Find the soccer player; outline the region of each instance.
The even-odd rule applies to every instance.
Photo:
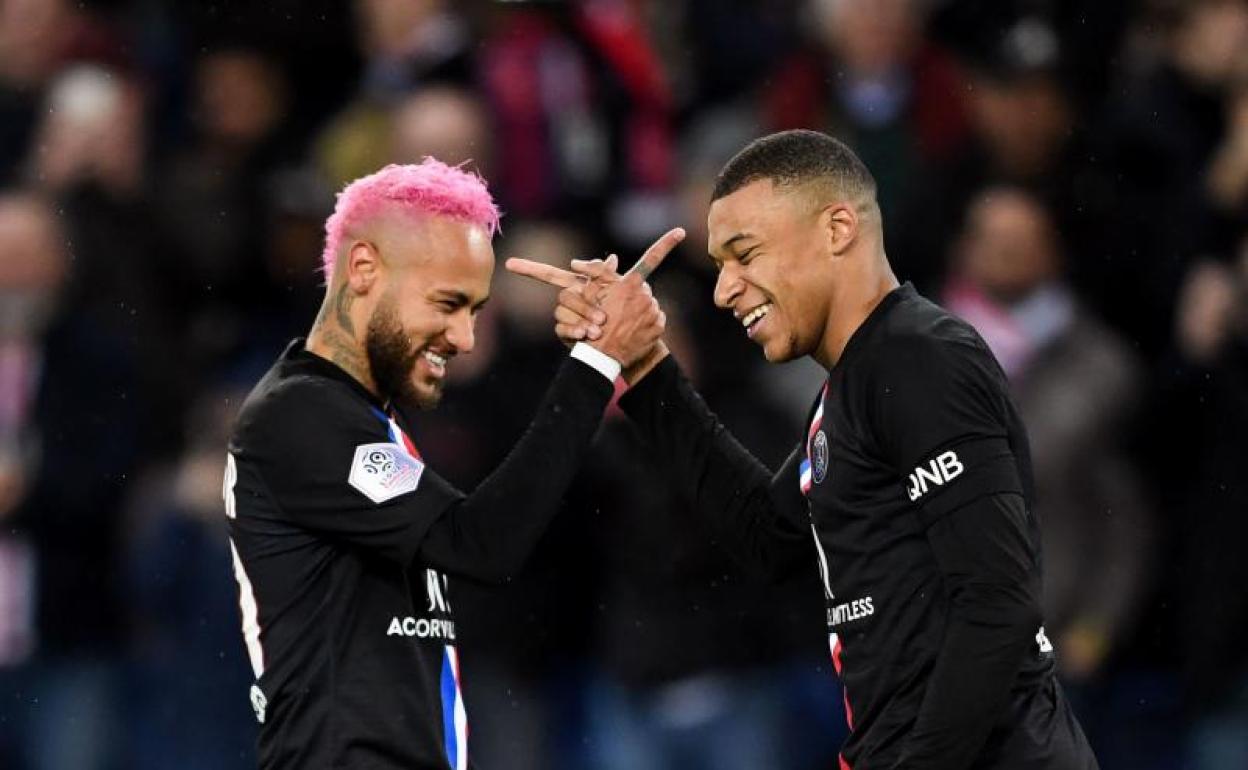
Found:
[[[699,398],[661,344],[624,374],[633,386],[619,402],[699,509],[719,527],[721,543],[764,573],[781,576],[817,565],[823,583],[831,657],[842,682],[851,731],[841,753],[841,770],[1091,770],[1097,763],[1055,677],[1054,652],[1041,624],[1041,561],[1027,438],[998,363],[973,329],[896,280],[885,254],[873,177],[849,147],[816,131],[788,131],[756,140],[731,159],[717,179],[708,218],[710,255],[719,273],[713,300],[734,315],[772,363],[811,355],[829,374],[809,409],[807,431],[779,472],[773,475],[732,438]],[[562,286],[557,331],[565,340],[592,339],[598,331],[586,323],[601,290],[615,279],[613,263],[575,262],[574,273],[517,260],[508,268]]]
[[[259,761],[262,768],[465,768],[467,724],[460,691],[450,577],[495,582],[515,573],[550,520],[607,406],[620,365],[632,364],[658,340],[666,321],[638,272],[628,278],[602,304],[604,322],[592,344],[578,344],[556,374],[531,426],[499,468],[468,496],[454,488],[428,467],[409,435],[417,410],[435,407],[454,357],[473,351],[475,316],[487,300],[494,266],[491,238],[500,216],[481,178],[429,158],[419,165],[390,166],[346,186],[325,228],[325,301],[307,339],[293,341],[244,402],[229,446],[224,491],[247,649],[256,679],[250,697],[260,724]],[[656,265],[684,234],[676,230],[658,242],[648,257]]]

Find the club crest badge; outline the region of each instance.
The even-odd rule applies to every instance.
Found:
[[[822,429],[816,433],[812,446],[812,470],[814,483],[822,483],[827,474],[829,462],[829,449],[827,435]]]

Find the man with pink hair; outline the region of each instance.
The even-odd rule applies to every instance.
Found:
[[[498,469],[470,494],[461,493],[428,467],[410,437],[416,410],[435,407],[454,357],[473,351],[475,317],[488,298],[495,260],[490,241],[500,215],[481,177],[429,158],[419,165],[390,166],[347,185],[326,225],[326,298],[306,340],[294,340],[245,401],[230,442],[224,489],[247,650],[256,678],[250,698],[260,724],[259,761],[262,768],[352,767],[457,770],[469,766],[449,578],[504,581],[518,570],[555,511],[598,425],[621,368],[637,361],[660,337],[666,321],[642,279],[684,235],[675,230],[656,242],[644,264],[603,300],[596,340],[577,344],[556,375],[529,429]]]

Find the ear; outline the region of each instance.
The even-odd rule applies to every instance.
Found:
[[[820,214],[820,227],[825,236],[828,250],[831,255],[839,257],[845,254],[857,239],[861,222],[859,214],[852,205],[846,202],[830,204],[824,208]]]
[[[351,290],[358,295],[367,294],[378,280],[381,267],[381,258],[376,246],[370,242],[364,241],[355,241],[350,245],[344,264],[346,281]]]

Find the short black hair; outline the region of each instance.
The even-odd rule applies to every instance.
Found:
[[[846,144],[821,132],[799,129],[779,132],[755,139],[728,161],[716,179],[711,200],[715,201],[733,193],[754,181],[768,179],[778,186],[789,186],[822,180],[836,194],[854,198],[864,197],[874,199],[876,192],[876,182],[864,163]]]

